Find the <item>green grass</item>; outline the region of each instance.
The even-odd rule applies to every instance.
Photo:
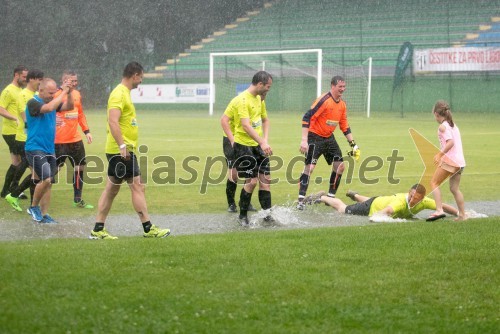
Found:
[[[207,159],[222,155],[222,134],[218,116],[209,117],[207,112],[143,111],[139,110],[138,117],[140,128],[140,144],[147,145],[148,152],[139,154],[143,174],[147,175],[147,199],[150,213],[218,212],[225,207],[225,185],[224,170],[221,163],[214,164],[208,174]],[[420,178],[424,167],[408,132],[409,127],[414,128],[437,145],[437,125],[430,113],[421,113],[402,118],[375,114],[370,120],[356,114],[349,118],[354,135],[362,151],[361,161],[356,164],[351,179],[344,173],[342,189],[352,188],[369,195],[375,195],[405,191]],[[498,179],[500,175],[496,153],[500,140],[500,132],[497,126],[500,122],[500,114],[456,114],[455,119],[461,130],[467,164],[461,183],[461,189],[467,201],[500,200],[500,194],[491,180]],[[276,158],[281,158],[285,165],[271,174],[280,181],[272,186],[273,204],[282,204],[297,197],[297,183],[290,184],[289,179],[296,182],[303,167],[299,153],[301,115],[270,112],[271,130],[270,142]],[[54,185],[51,212],[56,217],[70,217],[87,215],[95,213],[71,208],[72,186],[66,181],[66,169],[63,169],[59,184]],[[94,137],[94,143],[86,146],[87,154],[104,160],[106,115],[104,110],[88,111],[88,121]],[[330,168],[321,159],[314,173],[310,191],[326,190]],[[128,189],[119,193],[111,213],[133,212]],[[359,166],[370,157],[380,156],[385,161],[381,169],[360,175]],[[84,197],[88,202],[96,204],[105,184],[85,184]],[[389,163],[386,158],[391,156],[393,150],[398,150],[398,156],[404,157],[404,161],[397,163],[393,177],[400,184],[392,184],[388,175]],[[89,165],[88,174],[93,180],[98,178],[105,179],[105,172],[97,174],[95,164]],[[205,194],[201,193],[203,180],[207,180],[207,176],[220,182],[216,185],[208,183]],[[348,145],[338,129],[336,135],[343,151],[348,151]],[[154,157],[169,156],[174,163],[155,163]],[[152,174],[163,171],[159,175],[164,184],[153,183]],[[2,216],[10,215],[10,209],[5,203],[0,208]],[[188,163],[191,170],[184,167],[183,162],[188,156],[198,157]],[[451,194],[446,189],[443,194],[445,201],[454,202]],[[8,164],[6,159],[0,166],[0,175],[4,175]],[[6,146],[2,143],[0,147],[0,156],[7,156]],[[360,180],[360,176],[376,182],[370,185]],[[187,185],[180,180],[190,180]],[[316,177],[323,177],[320,183]]]
[[[262,230],[206,235],[172,236],[162,240],[146,240],[139,237],[121,238],[115,242],[92,242],[80,239],[60,239],[0,242],[0,332],[5,333],[95,332],[264,333],[399,332],[412,333],[494,333],[498,331],[499,277],[500,250],[498,217],[463,222],[384,224],[353,227],[289,230]],[[148,172],[147,199],[151,213],[205,213],[225,211],[224,183],[209,186],[206,195],[200,194],[201,176],[189,186],[177,181],[191,176],[179,162],[189,155],[200,156],[200,163],[191,163],[200,175],[207,157],[221,155],[221,132],[218,118],[192,112],[139,111],[142,144],[148,144]],[[378,178],[377,184],[364,184],[359,177],[359,163],[351,180],[344,176],[342,189],[352,188],[368,194],[403,192],[420,177],[423,167],[407,129],[413,127],[436,144],[436,124],[428,112],[402,118],[375,115],[371,120],[353,114],[350,120],[354,135],[362,150],[362,160],[372,156],[388,157],[394,148],[406,159],[397,165],[394,176],[401,183],[391,184],[387,176],[388,164],[364,176],[370,179]],[[454,117],[460,127],[468,166],[462,178],[461,188],[467,201],[500,200],[496,185],[499,176],[497,150],[500,143],[499,115],[458,115]],[[271,114],[271,146],[286,164],[298,155],[301,114]],[[62,182],[54,186],[50,213],[64,225],[64,219],[88,218],[95,215],[95,210],[78,210],[70,207],[72,187]],[[106,118],[103,110],[88,112],[88,119],[96,142],[87,146],[87,154],[103,157]],[[173,184],[156,185],[151,182],[152,169],[165,166],[153,166],[153,157],[167,154],[177,160]],[[273,204],[280,204],[295,199],[298,186],[286,182],[285,168],[272,173],[281,181],[272,186]],[[128,189],[123,189],[116,199],[111,214],[134,214]],[[26,215],[13,213],[5,202],[0,206],[0,216],[13,224],[31,224]],[[103,189],[103,184],[87,185],[84,190],[85,199],[95,204]],[[314,175],[328,178],[328,166],[321,160]],[[310,191],[325,190],[324,182],[310,185]],[[291,171],[296,179],[303,166],[299,161]],[[347,142],[337,134],[343,151],[348,149]],[[0,156],[7,156],[5,144],[0,145]],[[7,163],[2,159],[0,175],[4,175]],[[446,200],[454,203],[448,191],[443,191]],[[213,169],[213,177],[221,172],[220,165]],[[91,174],[94,178],[105,174]]]
[[[473,333],[493,333],[498,330],[499,274],[498,219],[484,219],[465,222],[385,224],[355,227],[276,231],[253,231],[213,235],[173,236],[166,240],[147,240],[139,238],[123,238],[114,242],[90,242],[86,240],[45,240],[0,243],[0,257],[2,261],[0,295],[0,325],[3,333],[122,332],[173,333],[330,333],[338,332]]]

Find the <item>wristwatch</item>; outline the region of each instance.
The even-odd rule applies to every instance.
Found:
[[[122,149],[126,148],[126,144],[124,144],[126,143],[122,144],[118,147],[121,149]]]

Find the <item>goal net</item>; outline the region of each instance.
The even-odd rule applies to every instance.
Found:
[[[371,68],[372,58],[369,58],[362,62],[351,62],[347,66],[346,64],[342,65],[328,59],[326,56],[323,60],[323,87],[325,87],[325,91],[330,89],[332,76],[341,75],[346,81],[346,89],[342,97],[345,102],[346,102],[349,114],[357,114],[361,115],[366,114],[366,117],[370,117],[371,80]]]
[[[252,77],[257,71],[264,70],[270,73],[273,77],[273,85],[266,98],[266,105],[269,111],[274,112],[282,111],[304,113],[310,106],[316,97],[330,89],[330,82],[333,75],[341,75],[346,79],[347,89],[344,95],[350,112],[367,112],[367,101],[368,69],[366,64],[359,64],[355,66],[341,66],[330,61],[324,61],[322,49],[308,49],[304,50],[290,50],[255,52],[238,52],[210,53],[210,96],[209,111],[210,115],[223,113],[228,103],[238,94],[246,89],[250,85]]]
[[[266,98],[266,106],[271,112],[282,111],[304,111],[313,98],[321,93],[322,49],[310,49],[308,50],[289,50],[258,52],[210,53],[210,60],[210,107],[209,114],[224,112],[225,108],[232,98],[247,88],[250,84],[253,76],[257,71],[264,70],[270,73],[273,77],[273,85]]]

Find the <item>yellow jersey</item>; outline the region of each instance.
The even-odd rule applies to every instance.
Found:
[[[7,111],[14,116],[19,117],[19,104],[22,88],[18,87],[11,83],[4,89],[0,95],[0,106],[7,110]],[[17,131],[17,124],[15,121],[3,118],[2,135],[15,135]]]
[[[416,214],[421,211],[425,209],[434,210],[436,209],[436,204],[434,200],[426,196],[423,200],[410,209],[407,197],[408,199],[408,193],[399,193],[389,196],[380,196],[375,199],[372,204],[370,208],[369,216],[371,216],[376,212],[383,210],[385,207],[390,206],[394,212],[391,218],[401,218],[405,219],[412,218]]]
[[[136,111],[131,98],[130,91],[124,84],[119,84],[111,93],[108,100],[108,104],[107,111],[109,119],[109,110],[113,109],[117,109],[121,111],[121,114],[119,120],[119,124],[124,142],[127,146],[128,150],[132,151],[136,150],[138,143],[138,126],[136,118]],[[119,145],[117,144],[110,131],[109,124],[108,122],[107,129],[107,135],[105,152],[109,154],[116,154],[120,153]]]
[[[233,134],[234,136],[235,130],[235,118],[234,120],[235,114],[235,105],[237,101],[238,100],[233,98],[229,104],[228,105],[224,113],[229,119],[229,124],[230,130]],[[226,137],[227,137],[224,131],[223,132],[223,136]],[[239,118],[237,121],[239,122]]]
[[[27,135],[25,127],[25,123],[21,115],[22,112],[25,112],[25,110],[27,102],[35,96],[35,92],[28,89],[29,88],[24,88],[21,92],[20,98],[19,109],[18,120],[18,124],[16,134],[16,138],[15,136],[16,141],[25,142],[27,139]]]
[[[235,105],[236,99],[233,99],[229,104],[226,109],[224,113],[229,119],[229,124],[230,130],[234,135],[235,131],[235,122],[241,122],[236,114],[237,119],[235,121]],[[265,101],[262,101],[261,104],[263,110],[267,110],[266,109]],[[227,136],[223,130],[223,136],[227,138]]]
[[[233,109],[234,111],[234,117],[233,121],[234,125],[234,132],[235,142],[247,146],[258,146],[258,143],[250,137],[241,124],[241,119],[245,118],[249,119],[252,127],[261,137],[263,133],[262,126],[262,120],[267,118],[267,111],[264,104],[262,103],[260,95],[254,96],[246,90],[233,99],[230,103],[234,103]]]

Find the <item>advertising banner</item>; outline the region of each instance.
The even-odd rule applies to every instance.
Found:
[[[500,47],[462,47],[460,48],[419,49],[414,50],[414,74],[429,72],[459,72],[482,71],[500,71]]]
[[[209,84],[140,84],[138,88],[131,91],[131,95],[133,103],[145,103],[143,104],[154,103],[160,104],[169,103],[209,103]]]

